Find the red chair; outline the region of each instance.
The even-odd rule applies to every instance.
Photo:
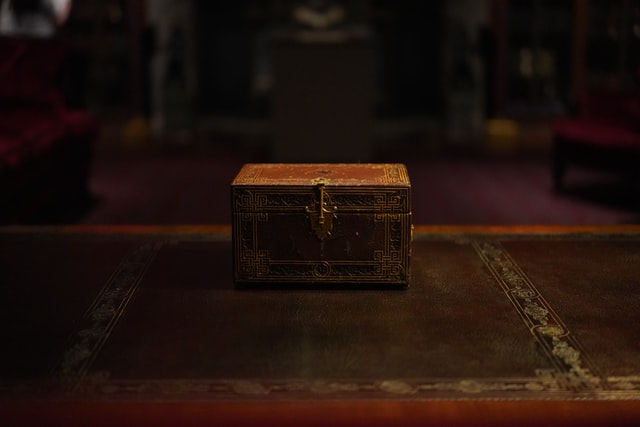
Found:
[[[563,188],[563,178],[568,166],[573,165],[609,171],[621,174],[625,178],[634,183],[640,178],[640,92],[625,93],[615,92],[591,92],[582,97],[577,116],[557,121],[552,126],[554,141],[553,166],[553,187],[560,192]]]
[[[58,86],[59,76],[66,53],[65,44],[56,39],[28,39],[1,37],[0,42],[0,201],[0,218],[5,222],[21,222],[27,216],[37,215],[39,210],[57,199],[71,195],[79,198],[88,195],[87,187],[93,146],[98,130],[98,123],[92,115],[85,111],[72,111],[65,106],[64,97]]]

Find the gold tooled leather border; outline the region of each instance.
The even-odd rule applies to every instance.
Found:
[[[89,370],[95,358],[104,345],[137,289],[144,275],[163,245],[163,241],[150,241],[139,246],[122,260],[83,315],[79,328],[71,337],[65,352],[52,370],[53,376],[65,391],[73,391],[82,380]]]

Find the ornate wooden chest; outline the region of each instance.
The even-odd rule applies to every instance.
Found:
[[[231,185],[233,219],[232,223],[234,266],[234,277],[237,284],[299,284],[369,285],[376,284],[406,287],[409,281],[412,231],[410,201],[410,183],[406,168],[401,164],[246,164],[240,171]]]

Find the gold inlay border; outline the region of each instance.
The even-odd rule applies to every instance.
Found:
[[[308,186],[295,186],[279,188],[266,186],[258,187],[240,187],[232,189],[233,197],[233,214],[254,213],[298,213],[305,215],[305,209],[314,199],[314,187]],[[340,213],[368,212],[385,213],[409,213],[411,209],[410,188],[386,187],[364,187],[356,188],[350,187],[327,187],[326,191],[336,203]]]
[[[86,375],[97,355],[105,344],[139,286],[144,275],[164,243],[161,241],[145,242],[136,248],[122,260],[83,315],[77,332],[70,337],[70,341],[62,357],[52,370],[52,375],[65,391],[73,391]]]

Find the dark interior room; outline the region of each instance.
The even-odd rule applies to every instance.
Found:
[[[241,165],[250,162],[402,162],[408,165],[414,193],[413,219],[419,224],[638,224],[639,197],[637,181],[638,139],[637,130],[639,66],[638,4],[634,1],[393,1],[355,0],[334,2],[260,1],[215,2],[109,1],[75,1],[64,24],[59,27],[54,49],[32,45],[33,54],[16,61],[16,48],[5,36],[3,44],[1,144],[2,222],[6,224],[224,224],[229,222],[228,185]],[[75,131],[53,138],[50,128],[61,110]],[[45,106],[47,96],[58,99],[55,105]],[[73,140],[70,144],[58,144],[56,140]]]
[[[640,0],[75,0],[0,0],[0,349],[0,417],[18,425],[203,425],[426,425],[609,425],[631,425],[640,419],[640,291]],[[275,197],[264,182],[289,185]],[[297,174],[316,173],[301,185]]]

